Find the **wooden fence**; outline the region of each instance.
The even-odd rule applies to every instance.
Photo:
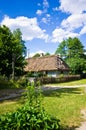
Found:
[[[67,82],[71,81],[78,80],[81,78],[80,75],[70,75],[66,76],[61,76],[54,78],[56,77],[41,77],[34,79],[37,81],[41,81],[39,82],[43,84],[56,83]]]

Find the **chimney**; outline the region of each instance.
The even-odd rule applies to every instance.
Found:
[[[40,53],[40,57],[43,57],[44,55],[44,53]]]

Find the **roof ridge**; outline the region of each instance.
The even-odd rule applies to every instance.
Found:
[[[47,58],[53,57],[57,57],[61,58],[57,55],[56,55],[52,54],[54,55],[44,56],[46,55],[39,57],[30,57],[26,59],[34,59]]]
[[[63,60],[57,55],[48,55],[50,56],[37,57],[33,58],[35,57],[29,58],[27,60],[28,64],[26,66],[26,70],[31,71],[35,71],[33,72],[38,71],[44,71],[59,70],[59,69],[62,70],[60,69],[64,70],[62,69],[69,70],[68,66],[64,63],[66,62],[63,62]],[[62,61],[62,64],[61,62]]]

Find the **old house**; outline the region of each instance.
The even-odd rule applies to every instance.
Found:
[[[27,72],[38,73],[39,72],[44,74],[50,77],[55,77],[59,75],[60,74],[67,74],[69,71],[69,67],[68,66],[59,56],[55,55],[50,55],[52,56],[45,56],[30,58],[26,59],[27,63],[26,67],[25,68],[26,73]]]

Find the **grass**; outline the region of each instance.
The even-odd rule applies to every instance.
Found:
[[[84,88],[71,88],[73,89],[69,88],[71,89],[65,88],[67,89],[62,89],[55,91],[57,90],[53,91],[48,91],[43,94],[45,95],[44,98],[43,105],[48,113],[51,114],[56,117],[60,119],[61,121],[61,125],[65,127],[67,126],[68,127],[72,128],[74,125],[75,127],[78,126],[81,121],[81,113],[80,113],[82,109],[86,109],[86,94],[84,90]]]
[[[79,88],[65,88],[57,90],[51,91],[53,90],[48,90],[43,92],[43,106],[48,113],[53,116],[57,117],[61,121],[61,125],[67,130],[67,129],[70,130],[70,128],[74,130],[74,127],[78,126],[83,119],[82,119],[81,115],[81,111],[83,108],[83,110],[85,109],[86,111],[86,95],[85,88],[83,87]],[[22,104],[20,99],[17,100],[9,100],[2,102],[0,102],[0,114],[3,114],[7,112],[14,111],[22,105],[24,104]],[[67,83],[61,83],[66,85],[67,85],[67,86],[71,84],[72,85],[77,85],[86,84],[86,79],[82,79],[84,80],[80,80]]]
[[[21,107],[21,104],[19,99],[15,100],[17,99],[13,100],[7,100],[0,102],[0,114],[4,114],[8,112],[12,112],[16,110],[17,108]]]
[[[69,82],[59,83],[51,84],[47,84],[50,86],[68,86],[81,85],[85,85],[86,83],[86,79],[81,79],[79,80],[71,81]]]

